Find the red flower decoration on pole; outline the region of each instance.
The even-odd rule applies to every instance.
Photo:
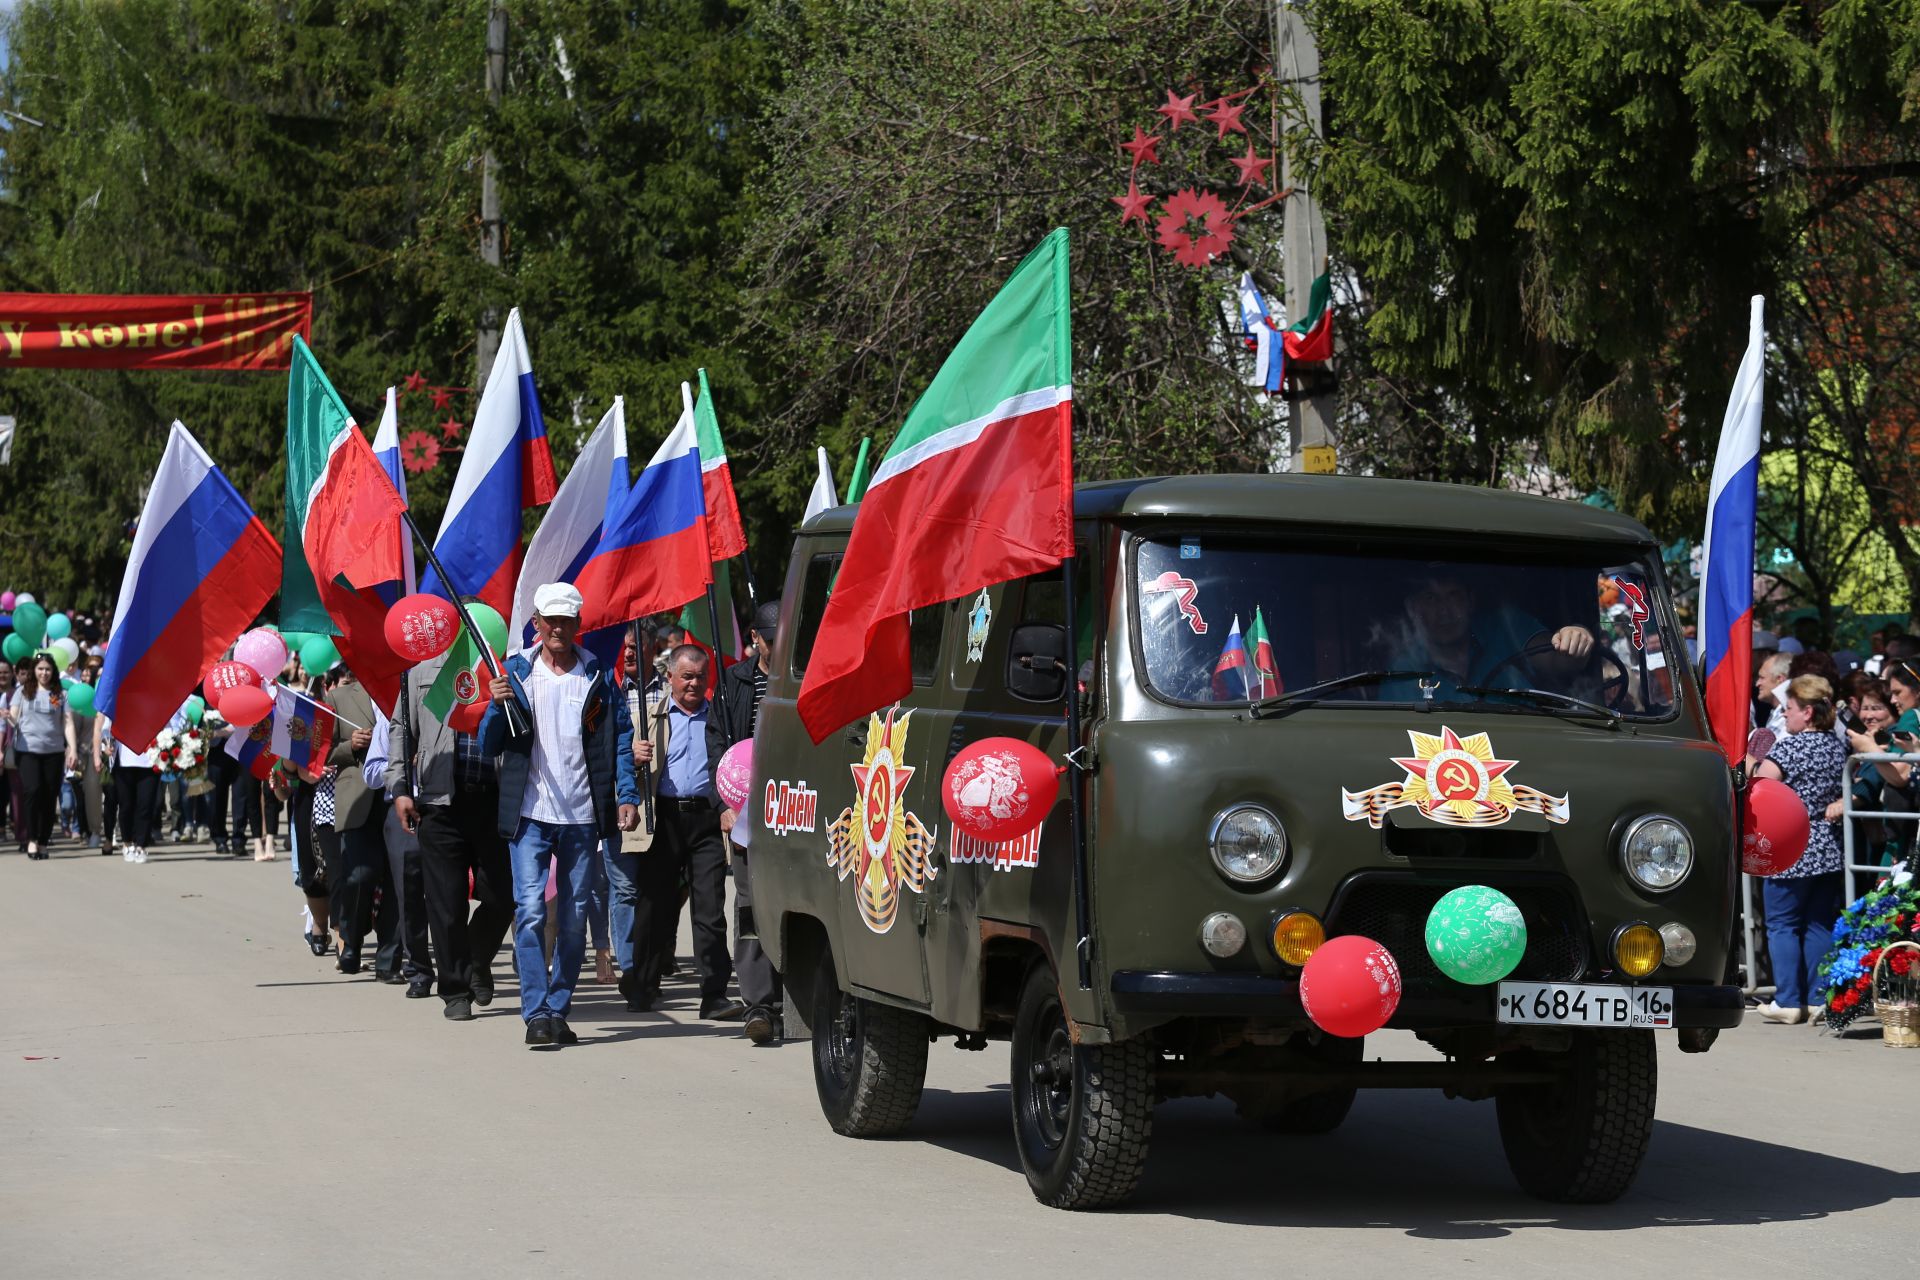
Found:
[[[1232,218],[1222,201],[1215,195],[1185,188],[1167,200],[1164,213],[1157,219],[1158,243],[1171,252],[1179,263],[1192,267],[1205,267],[1215,258],[1225,253],[1232,242]],[[1191,220],[1200,220],[1202,225],[1197,235],[1188,228]]]
[[[417,429],[410,432],[399,444],[403,466],[410,472],[419,473],[433,468],[439,460],[440,448],[438,442],[425,432]]]

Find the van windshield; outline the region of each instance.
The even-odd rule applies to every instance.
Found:
[[[1350,682],[1314,696],[1315,702],[1488,705],[1511,711],[1554,715],[1566,709],[1525,690],[1576,698],[1633,718],[1666,718],[1674,708],[1676,673],[1668,661],[1669,637],[1651,566],[1620,549],[1495,552],[1493,548],[1394,550],[1280,548],[1272,537],[1197,535],[1136,541],[1134,604],[1148,684],[1160,697],[1176,702],[1240,704],[1332,681]],[[1686,662],[1684,641],[1676,641],[1677,661]]]

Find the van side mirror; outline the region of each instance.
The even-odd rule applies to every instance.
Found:
[[[1039,703],[1059,702],[1065,697],[1069,669],[1067,663],[1068,646],[1065,627],[1055,624],[1025,624],[1015,628],[1009,641],[1006,680],[1008,690],[1019,699]]]

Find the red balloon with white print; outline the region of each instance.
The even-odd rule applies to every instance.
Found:
[[[1805,853],[1811,832],[1810,816],[1801,797],[1784,783],[1770,778],[1755,778],[1749,784],[1745,799],[1742,857],[1743,870],[1750,875],[1772,876],[1791,868]]]
[[[943,808],[955,825],[976,838],[989,843],[1002,843],[1023,837],[1039,826],[1053,807],[1059,791],[1059,769],[1045,753],[1025,741],[1008,737],[993,737],[976,742],[958,753],[946,768],[942,789]]]
[[[240,688],[263,688],[264,681],[257,671],[243,662],[229,660],[217,663],[208,671],[203,681],[207,701],[224,716],[223,700],[232,690]]]
[[[1383,1027],[1396,1011],[1402,992],[1401,973],[1391,953],[1380,943],[1360,935],[1345,935],[1326,940],[1308,959],[1300,974],[1299,992],[1303,1008],[1313,1022],[1327,1033],[1344,1038],[1359,1038]]]
[[[460,629],[458,614],[452,603],[437,596],[417,593],[402,598],[389,608],[384,621],[384,637],[393,652],[413,662],[425,662],[447,652],[453,645]]]

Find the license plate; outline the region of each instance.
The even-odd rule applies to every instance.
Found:
[[[1503,982],[1498,985],[1497,1021],[1509,1024],[1587,1026],[1635,1028],[1665,1028],[1673,1026],[1673,989],[1662,987],[1654,988],[1588,984]]]

